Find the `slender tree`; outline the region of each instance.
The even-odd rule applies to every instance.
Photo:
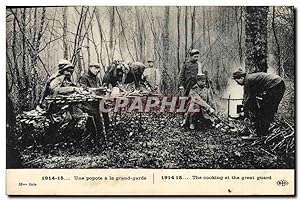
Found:
[[[177,70],[179,73],[180,69],[180,41],[181,43],[180,38],[180,21],[181,7],[179,6],[177,6]]]
[[[64,51],[63,56],[65,59],[69,59],[68,56],[68,39],[67,34],[68,26],[68,22],[67,18],[68,14],[68,8],[66,5],[63,9],[63,47]]]
[[[165,93],[166,91],[167,86],[166,80],[167,70],[169,66],[168,64],[169,60],[169,23],[170,7],[168,6],[165,7],[164,19],[163,36],[163,66],[162,73],[163,83],[163,89]]]
[[[237,32],[236,31],[237,35],[238,48],[239,62],[241,66],[243,62],[243,55],[242,42],[243,26],[242,16],[243,14],[243,8],[241,7],[234,7],[235,15],[235,17]]]
[[[185,10],[185,21],[183,22],[185,22],[184,26],[185,24],[185,30],[184,28],[185,32],[185,37],[184,35],[185,39],[185,55],[187,55],[188,43],[188,8],[186,5]]]
[[[191,20],[191,48],[194,48],[194,44],[195,28],[195,21],[196,7],[194,6],[192,7]]]
[[[279,42],[276,31],[275,16],[276,7],[274,5],[272,8],[272,28],[275,41],[276,47],[275,56],[277,63],[277,70],[279,75],[282,76],[283,76],[284,70],[282,67],[281,62],[281,50]]]
[[[114,34],[115,18],[115,10],[114,6],[113,6],[109,8],[110,17],[109,32],[109,38],[110,36],[109,45],[109,54],[108,58],[109,56],[109,61],[112,62],[114,55],[113,57],[114,51]]]

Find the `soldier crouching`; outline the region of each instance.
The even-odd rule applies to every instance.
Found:
[[[189,128],[194,131],[196,121],[199,120],[202,124],[203,126],[207,124],[213,124],[215,120],[213,114],[215,114],[216,105],[211,92],[209,88],[207,87],[208,83],[208,80],[206,74],[198,74],[196,80],[192,80],[190,81],[194,83],[189,93],[190,102],[189,105],[195,109],[199,110],[199,112],[193,112],[187,111],[189,112],[185,113],[185,117],[183,122],[181,126],[185,126],[189,124]],[[192,106],[190,105],[193,104]]]
[[[53,102],[47,105],[47,112],[51,121],[49,128],[46,132],[42,143],[44,146],[48,144],[53,144],[57,143],[59,130],[65,125],[69,128],[74,128],[75,124],[85,120],[83,119],[88,116],[75,104],[63,101],[60,103]],[[82,93],[83,89],[78,87],[71,81],[71,77],[74,70],[74,66],[70,62],[66,60],[61,60],[58,65],[58,72],[50,77],[46,84],[42,98],[39,105],[43,105],[46,101],[43,101],[48,97],[54,98],[61,96],[69,96],[75,93]]]

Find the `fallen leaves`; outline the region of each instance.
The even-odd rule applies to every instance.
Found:
[[[199,126],[194,132],[180,127],[181,116],[171,114],[163,114],[149,113],[145,114],[133,113],[123,113],[112,119],[112,124],[111,128],[107,130],[107,137],[106,142],[100,139],[92,140],[89,135],[83,132],[77,135],[85,137],[84,143],[82,139],[77,141],[73,139],[74,135],[68,135],[60,142],[52,146],[39,148],[32,145],[25,147],[22,154],[25,167],[34,168],[265,168],[286,168],[294,166],[292,162],[287,162],[283,154],[274,159],[275,153],[271,153],[266,144],[262,143],[254,145],[242,140],[239,132],[222,132],[222,130],[211,127],[203,127]],[[236,126],[239,122],[233,122]]]

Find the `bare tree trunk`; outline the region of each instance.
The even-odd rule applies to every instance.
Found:
[[[139,54],[138,49],[137,40],[134,36],[133,41],[133,43],[135,51],[135,60],[138,61],[139,61]]]
[[[86,42],[87,56],[87,69],[88,67],[91,63],[91,57],[90,48],[90,44],[89,29],[88,31],[89,27],[86,25],[86,21],[85,23],[86,35]]]
[[[276,51],[275,56],[277,63],[277,71],[279,75],[283,77],[284,71],[284,70],[281,64],[281,50],[277,35],[276,31],[275,18],[275,8],[276,10],[275,6],[273,6],[272,19],[272,27],[273,33],[275,40],[276,45],[277,47]]]
[[[50,61],[52,56],[53,56],[51,49],[51,44],[49,44],[47,48],[47,60]],[[55,25],[57,10],[57,8],[55,8],[55,10],[52,21],[52,26],[51,24],[50,30],[53,30]],[[52,39],[54,36],[53,32],[51,32],[50,35],[49,41],[52,41]],[[47,64],[46,64],[48,69],[51,69],[50,64],[51,66],[51,62],[47,62]]]
[[[14,75],[13,66],[12,62],[7,51],[6,52],[6,64],[8,67],[9,72],[10,73],[6,72],[7,73],[6,78],[8,79],[9,76],[10,78],[11,83],[10,86],[7,86],[8,90],[8,91],[6,92],[10,94],[14,85],[15,85],[15,79]],[[8,47],[7,42],[6,43],[6,47]],[[9,84],[9,82],[6,83]]]
[[[113,5],[109,10],[110,10],[110,18],[109,35],[110,39],[109,44],[110,53],[109,54],[109,61],[112,62],[113,60],[114,54],[113,56],[114,52],[114,48],[113,50],[114,44],[114,33],[115,19],[114,14],[115,16],[115,9]]]
[[[110,63],[109,56],[109,49],[107,44],[106,41],[105,35],[104,35],[101,23],[101,20],[99,7],[97,7],[95,11],[96,15],[96,18],[99,30],[101,42],[100,55],[101,62],[103,63],[102,60],[102,44],[104,43],[105,48],[108,60],[108,64]]]
[[[39,51],[42,35],[43,35],[46,11],[46,9],[44,6],[42,9],[42,13],[39,30],[37,34],[38,34],[37,38],[35,42],[35,51],[33,59],[32,72],[31,86],[32,90],[32,106],[34,106],[37,102],[37,94],[39,94],[37,86],[37,76],[38,78],[37,69],[37,64]]]
[[[124,61],[125,59],[123,53],[123,49],[125,49],[124,46],[124,41],[125,39],[124,34],[121,23],[119,23],[119,28],[118,26],[119,30],[118,31],[120,32],[120,36],[118,37],[119,39],[118,43],[119,47],[119,52],[122,60]]]
[[[177,6],[177,70],[179,73],[180,69],[180,21],[181,7],[179,6]]]
[[[268,7],[258,6],[253,7],[248,5],[246,8],[246,30],[245,28],[246,36],[246,58],[245,60],[246,70],[251,73],[258,72],[267,72],[267,21]]]
[[[94,46],[95,51],[97,56],[97,60],[98,64],[102,63],[101,64],[104,68],[104,65],[101,58],[100,59],[100,55],[96,44],[95,41],[93,33],[93,26],[90,26],[91,34],[91,38],[93,39],[91,39]],[[100,81],[102,82],[102,73],[100,69],[99,73],[100,77]],[[104,71],[106,70],[104,69],[103,69]]]
[[[206,30],[205,23],[206,25],[205,20],[205,16],[206,18],[205,13],[205,8],[203,5],[202,10],[202,15],[203,13],[202,19],[203,23],[202,21],[203,27],[203,44],[205,47],[206,43]]]
[[[238,48],[239,62],[241,66],[243,63],[243,59],[242,42],[242,9],[244,8],[240,7],[236,7],[234,8],[235,12],[236,26],[237,30],[237,34]],[[240,17],[238,14],[238,9],[240,9]]]
[[[34,47],[35,45],[35,43],[37,31],[37,7],[35,7],[34,10],[34,21],[33,28],[33,32],[32,43]]]
[[[163,84],[162,88],[163,88],[164,93],[166,93],[167,85],[166,78],[168,66],[169,58],[169,17],[170,7],[166,6],[165,9],[164,19],[163,36],[163,67],[162,72]]]
[[[26,31],[25,33],[26,27],[26,8],[23,8],[22,19],[22,71],[24,78],[25,89],[26,88],[28,88],[29,84],[29,80],[28,75],[26,71],[26,41],[25,35]]]
[[[75,37],[74,46],[73,56],[72,57],[71,62],[78,67],[76,73],[77,77],[78,76],[82,73],[82,65],[80,51],[81,53],[82,44],[84,40],[84,36],[82,36],[82,32],[83,26],[86,20],[87,14],[89,12],[89,8],[87,7],[85,11],[84,10],[85,7],[82,7],[81,10],[80,15],[79,22],[77,26],[77,29]]]
[[[12,52],[14,68],[16,75],[17,85],[17,87],[19,90],[21,86],[22,88],[22,81],[21,83],[22,77],[21,79],[18,65],[18,63],[16,49],[17,32],[16,27],[16,17],[14,17],[13,22],[13,34],[12,41],[13,39],[12,44]],[[18,12],[18,11],[16,8],[16,16]]]
[[[67,32],[68,28],[67,24],[68,24],[67,18],[68,14],[67,11],[68,7],[67,6],[63,8],[63,48],[64,50],[63,57],[68,60],[68,51]]]
[[[153,59],[158,60],[158,66],[162,66],[160,65],[161,63],[161,59],[159,55],[159,47],[158,49],[159,41],[158,43],[159,39],[154,23],[155,25],[153,13],[152,11],[152,7],[151,10],[151,17],[152,18],[148,17],[150,24],[150,26],[152,34],[154,40],[154,44],[153,45],[155,58]]]
[[[194,48],[194,42],[195,28],[195,18],[196,8],[197,7],[193,6],[193,9],[191,17],[191,48]]]
[[[126,45],[127,49],[128,52],[131,57],[132,60],[134,60],[134,57],[131,52],[128,44],[128,40],[126,36],[125,30],[122,17],[121,16],[119,12],[117,7],[116,6],[116,11],[120,21],[120,23],[122,30],[122,34],[125,40]]]
[[[188,45],[188,8],[186,5],[185,10],[185,55],[187,55],[187,51],[188,47],[187,49]]]
[[[137,26],[137,31],[138,29],[136,36],[137,34],[138,47],[139,51],[139,55],[138,60],[142,62],[145,62],[145,30],[144,21],[142,16],[137,7],[135,7],[136,12]]]
[[[209,22],[211,22],[211,9],[209,6],[208,11],[208,17],[207,30],[208,42],[209,48],[209,52],[211,64],[210,68],[213,69],[214,64],[212,51],[211,40],[210,31],[211,27],[209,26],[211,26]]]

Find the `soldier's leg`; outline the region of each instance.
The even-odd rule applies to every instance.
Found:
[[[267,135],[269,132],[270,123],[273,121],[274,121],[274,117],[278,109],[279,104],[284,95],[285,87],[284,82],[282,82],[270,89],[264,98],[263,99],[262,109],[261,116],[261,134],[263,135]]]
[[[282,82],[275,86],[268,92],[268,96],[270,97],[271,107],[272,107],[271,109],[273,114],[277,113],[278,107],[283,97],[285,90],[285,85],[283,81]]]
[[[187,125],[189,121],[189,115],[190,114],[186,113],[185,112],[183,122],[181,123],[181,127],[183,127]]]
[[[108,129],[110,125],[109,113],[107,112],[101,112],[102,114],[103,119],[104,123],[105,129]],[[104,104],[104,108],[107,109],[108,109],[108,106]]]
[[[93,116],[94,118],[96,130],[96,136],[95,136],[97,141],[100,140],[105,140],[105,136],[104,127],[103,120],[99,112],[96,112],[98,113]]]
[[[45,148],[48,145],[54,145],[57,141],[57,134],[61,125],[61,123],[52,121],[50,124],[49,128],[48,128],[43,137],[42,142],[42,144]]]

